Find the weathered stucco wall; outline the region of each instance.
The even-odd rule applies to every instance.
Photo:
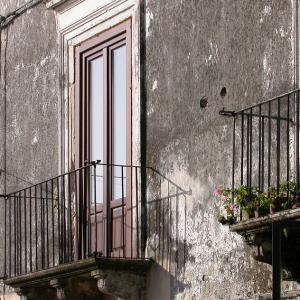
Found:
[[[2,91],[2,101],[6,96],[6,166],[8,173],[30,182],[35,183],[58,174],[58,109],[59,84],[58,67],[58,39],[54,13],[46,9],[44,4],[39,4],[14,20],[12,24],[2,31],[2,49],[1,53],[2,71],[2,84],[7,86]],[[3,15],[14,10],[24,4],[19,1],[2,1],[0,10]],[[7,174],[7,192],[29,185]],[[4,111],[1,115],[5,118]]]
[[[6,192],[11,192],[57,175],[59,162],[58,141],[59,111],[58,104],[59,90],[58,37],[54,12],[46,9],[45,4],[42,3],[27,11],[16,19],[6,28],[1,31],[1,84],[0,107],[0,169],[6,169],[7,173],[1,172],[0,181],[0,193],[5,193],[5,179],[6,181]],[[0,0],[0,15],[4,16],[24,5],[28,1]],[[2,277],[3,269],[3,258],[1,254],[0,265],[0,272]],[[1,232],[3,232],[3,217],[1,217]],[[3,238],[0,245],[3,250]],[[1,202],[1,212],[3,212],[3,207]]]
[[[251,257],[250,250],[243,242],[240,236],[230,233],[227,227],[217,222],[218,212],[213,195],[214,187],[219,184],[230,185],[232,120],[219,116],[218,112],[224,107],[230,110],[240,109],[272,96],[292,90],[294,86],[294,47],[293,0],[273,1],[231,1],[207,0],[195,1],[147,0],[145,19],[146,29],[147,142],[147,164],[165,173],[185,189],[192,188],[192,195],[187,197],[185,240],[186,247],[185,266],[171,281],[172,297],[179,299],[247,299],[259,293],[269,290],[271,283],[270,268],[266,265],[255,262]],[[199,102],[202,97],[207,97],[208,103],[206,108],[200,109]],[[224,98],[220,96],[221,87],[226,87],[227,94]],[[184,210],[180,210],[179,215],[184,214]]]

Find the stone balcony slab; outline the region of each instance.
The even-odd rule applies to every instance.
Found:
[[[259,230],[259,231],[264,228],[268,228],[275,222],[284,222],[293,221],[295,222],[300,221],[300,208],[295,208],[297,209],[291,209],[282,211],[262,217],[254,218],[252,218],[248,220],[241,221],[235,224],[229,226],[231,232],[236,232],[240,233],[245,232]]]
[[[23,296],[28,300],[41,299],[42,294],[44,300],[49,299],[86,299],[87,295],[91,299],[116,299],[110,297],[116,297],[122,299],[143,299],[142,291],[144,287],[147,273],[150,269],[153,262],[151,259],[130,259],[108,258],[90,258],[79,261],[64,264],[54,267],[23,275],[18,276],[4,280],[6,284],[16,289],[17,293]],[[120,285],[120,278],[122,278],[122,284]]]

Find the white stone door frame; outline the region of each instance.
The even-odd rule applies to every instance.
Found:
[[[100,33],[118,24],[127,19],[131,18],[132,26],[132,164],[139,164],[140,160],[140,29],[140,9],[139,0],[103,0],[99,1],[91,0],[52,0],[47,2],[47,7],[55,10],[57,23],[60,51],[60,86],[59,123],[60,133],[59,148],[61,151],[59,154],[59,167],[61,173],[68,171],[74,166],[74,93],[75,89],[74,84],[74,77],[75,67],[74,52],[75,46],[95,35]]]

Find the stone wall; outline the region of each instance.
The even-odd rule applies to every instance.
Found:
[[[217,114],[224,107],[229,110],[238,110],[266,99],[293,90],[295,85],[294,20],[295,4],[292,0],[274,1],[248,1],[214,0],[170,1],[148,0],[145,10],[146,104],[146,142],[147,164],[165,173],[183,188],[192,190],[192,195],[186,198],[186,210],[179,210],[179,216],[186,214],[186,223],[179,223],[180,239],[185,244],[184,265],[176,275],[166,280],[170,286],[172,298],[177,299],[246,299],[270,290],[271,280],[270,268],[266,265],[254,261],[251,257],[250,250],[243,242],[240,236],[229,232],[228,228],[218,223],[217,219],[219,211],[212,194],[217,184],[230,186],[231,168],[232,120]],[[207,107],[201,109],[198,101],[206,96],[208,102]],[[222,87],[226,87],[226,95],[221,94]]]

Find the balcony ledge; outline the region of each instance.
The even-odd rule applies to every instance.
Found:
[[[291,209],[278,212],[264,217],[252,218],[248,220],[241,221],[235,224],[229,226],[230,230],[230,231],[240,233],[246,232],[244,233],[251,232],[256,230],[260,231],[264,229],[263,228],[269,227],[275,222],[296,221],[300,221],[300,208],[295,208],[297,209]]]
[[[82,260],[75,262],[63,264],[58,266],[43,270],[27,274],[22,275],[5,280],[5,284],[9,285],[13,287],[20,287],[26,284],[34,284],[42,282],[51,280],[52,278],[56,278],[61,277],[83,275],[98,269],[107,270],[112,269],[118,271],[124,271],[124,270],[141,275],[146,273],[150,267],[152,263],[152,259],[141,259],[97,258],[91,258]]]
[[[300,243],[300,208],[296,208],[279,212],[263,217],[254,218],[247,220],[241,221],[235,224],[229,226],[231,232],[236,232],[243,236],[244,240],[252,248],[252,256],[258,261],[272,265],[272,223],[281,223],[282,237],[281,247],[282,277],[286,280],[295,280],[300,282],[300,263],[299,259]]]
[[[98,299],[102,295],[111,295],[125,299],[130,298],[134,299],[140,295],[140,290],[144,284],[146,276],[153,262],[151,259],[136,259],[102,258],[91,258],[61,265],[47,269],[27,274],[22,275],[5,280],[5,284],[15,288],[19,295],[27,296],[27,299],[40,299],[41,295],[46,293],[51,300],[55,292],[58,299],[81,299],[77,294],[81,295],[84,300],[87,294],[92,299]],[[124,286],[127,287],[125,292]],[[76,290],[76,295],[73,294]]]

